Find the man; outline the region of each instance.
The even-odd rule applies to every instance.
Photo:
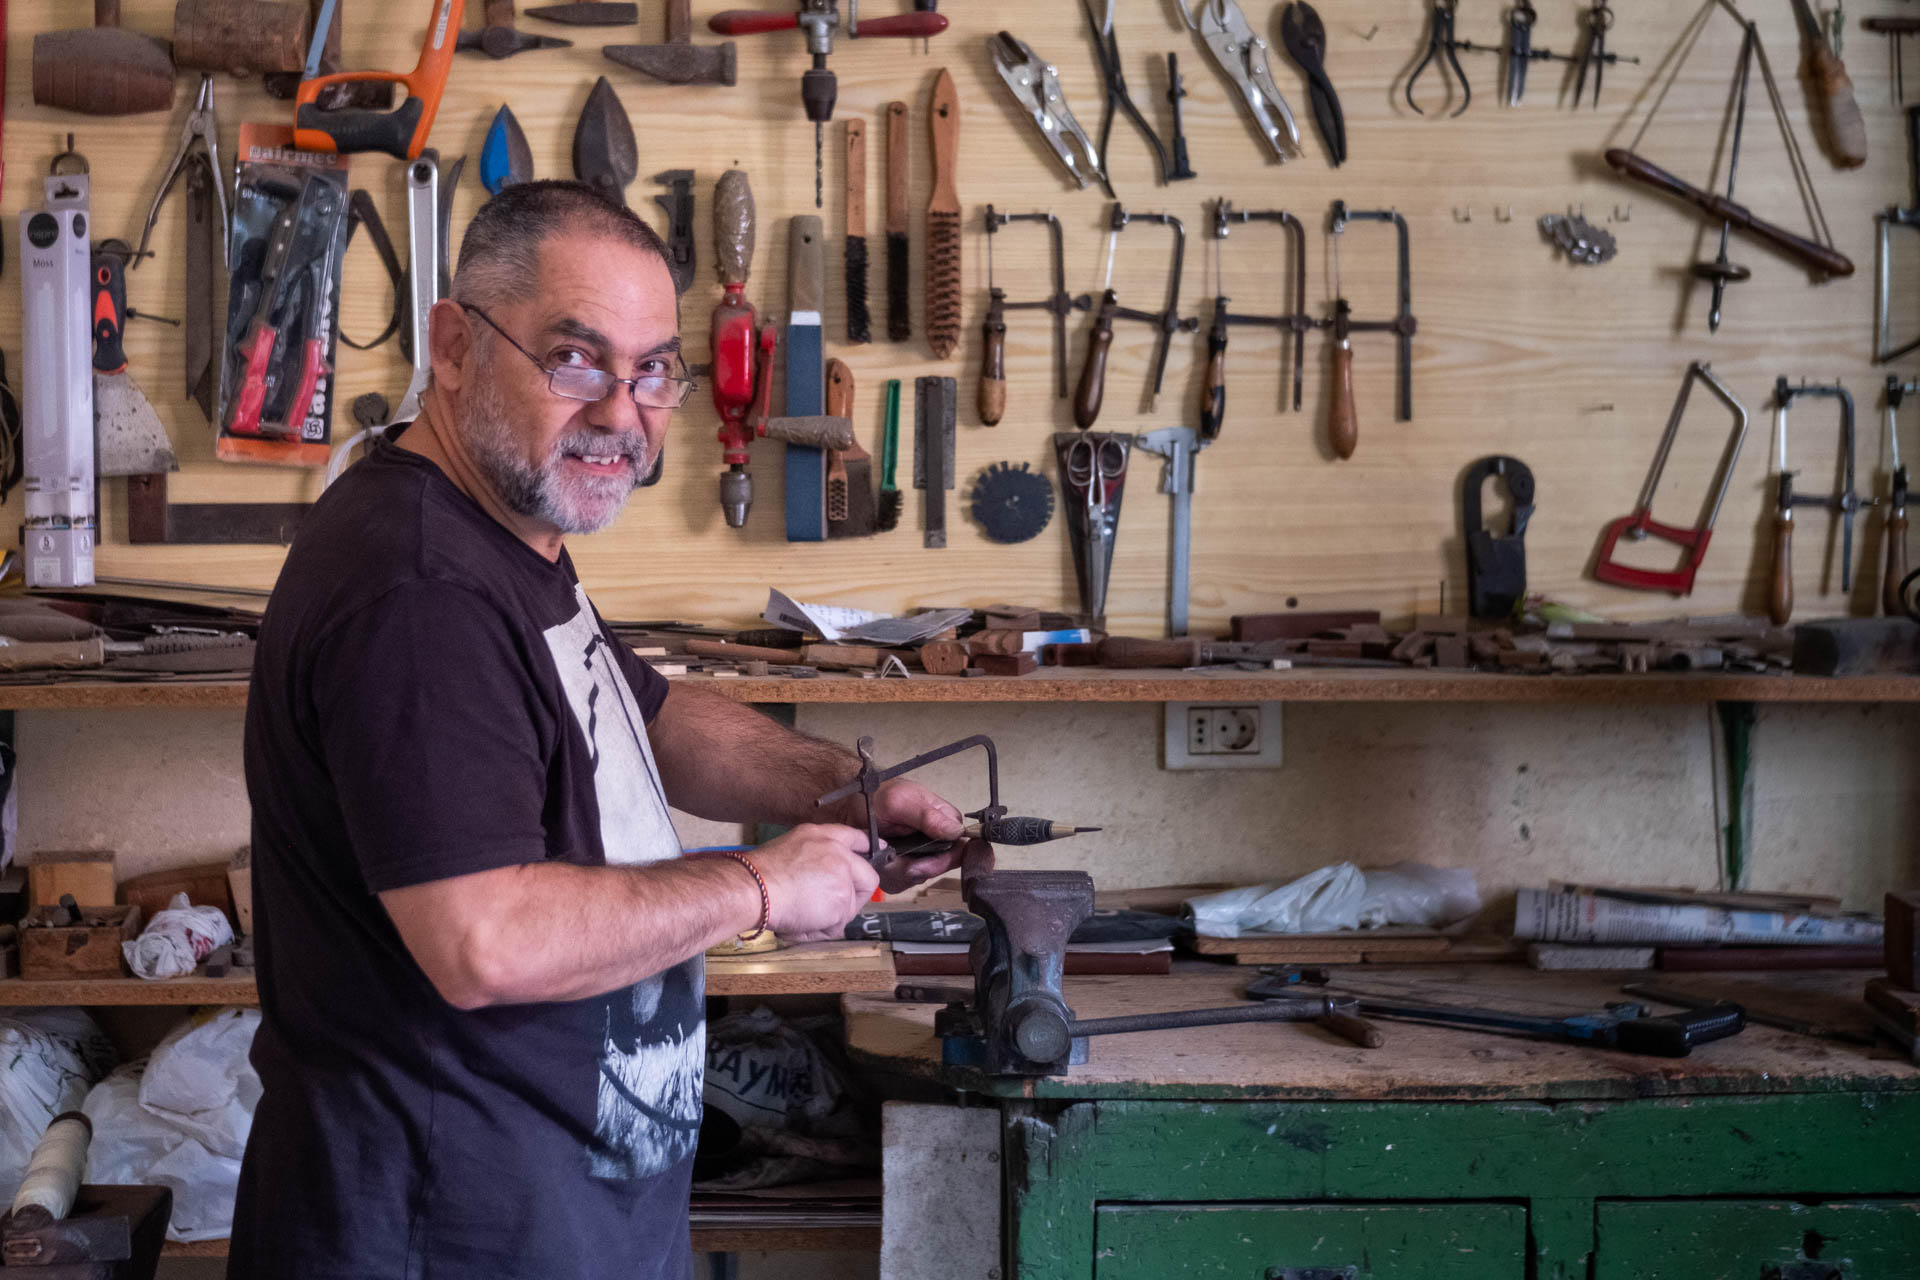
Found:
[[[672,1277],[688,1273],[688,1177],[702,1109],[704,950],[765,925],[790,938],[834,937],[880,883],[903,888],[909,876],[875,877],[861,829],[820,821],[812,800],[854,776],[856,758],[709,693],[668,685],[608,633],[576,580],[563,538],[606,527],[660,456],[671,411],[693,390],[679,357],[676,302],[660,239],[641,221],[578,183],[515,185],[484,205],[465,235],[452,292],[431,314],[432,381],[419,417],[346,473],[313,508],[285,565],[263,623],[246,718],[246,771],[253,812],[255,922],[263,1022],[251,1053],[264,1087],[243,1164],[229,1264],[230,1277]],[[805,823],[742,858],[682,859],[668,803],[714,820]],[[960,836],[958,811],[926,790],[897,779],[875,804],[884,824]],[[947,870],[949,858],[915,863],[913,879]],[[832,818],[863,824],[856,800]]]

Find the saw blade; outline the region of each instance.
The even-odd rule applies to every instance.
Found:
[[[997,462],[976,476],[971,495],[971,513],[989,539],[1004,544],[1018,543],[1032,539],[1045,529],[1053,514],[1054,500],[1052,485],[1046,476],[1031,471],[1028,463]]]

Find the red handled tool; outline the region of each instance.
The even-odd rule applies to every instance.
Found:
[[[1603,531],[1594,574],[1599,581],[1644,590],[1664,590],[1676,595],[1690,595],[1698,568],[1703,561],[1719,511],[1727,491],[1748,424],[1747,410],[1704,363],[1694,362],[1689,367],[1634,512],[1609,523]],[[1695,380],[1706,383],[1733,413],[1736,422],[1721,462],[1718,486],[1704,522],[1696,527],[1678,527],[1655,521],[1651,515],[1652,502],[1683,417]],[[1684,562],[1674,570],[1645,569],[1621,564],[1614,557],[1622,536],[1633,542],[1652,538],[1678,546],[1684,553]]]
[[[322,375],[327,371],[325,317],[341,191],[330,182],[309,180],[297,200],[288,203],[274,221],[259,274],[261,300],[251,314],[245,336],[236,347],[246,362],[225,429],[234,436],[298,437]],[[282,337],[296,322],[302,326],[298,356],[283,348]],[[286,406],[282,420],[267,417],[269,404]],[[282,395],[292,373],[292,395]]]
[[[383,152],[404,160],[416,160],[425,146],[447,80],[464,12],[465,0],[436,0],[416,67],[409,73],[385,71],[353,71],[321,76],[316,74],[327,23],[316,23],[314,49],[295,97],[294,147],[304,150],[334,153]],[[408,97],[393,111],[356,110],[321,111],[319,95],[329,87],[367,82],[392,82],[404,85]]]

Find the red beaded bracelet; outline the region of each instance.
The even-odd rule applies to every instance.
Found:
[[[758,923],[752,931],[738,934],[740,942],[751,942],[768,930],[770,917],[770,900],[766,884],[760,872],[747,855],[736,850],[716,849],[702,851],[702,856],[716,856],[730,858],[744,867],[752,877],[758,889],[761,907]]]

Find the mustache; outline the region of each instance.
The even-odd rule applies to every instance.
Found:
[[[643,432],[579,430],[562,437],[555,444],[550,460],[555,463],[568,454],[580,454],[601,456],[614,455],[622,457],[637,468],[650,467],[652,459],[647,437]]]

